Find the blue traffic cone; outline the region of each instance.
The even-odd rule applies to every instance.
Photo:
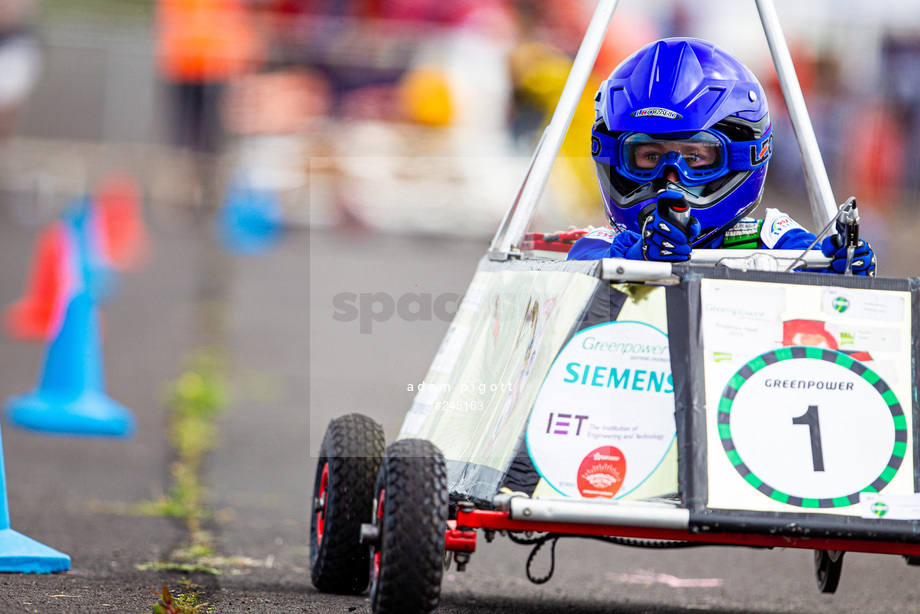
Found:
[[[68,230],[76,287],[67,304],[60,330],[48,346],[37,388],[28,394],[9,398],[5,404],[6,414],[11,423],[26,429],[52,434],[125,438],[133,435],[136,425],[133,413],[105,395],[103,367],[96,299],[104,285],[99,276],[102,267],[95,266],[90,228],[90,200],[82,199],[73,204],[62,217]]]
[[[243,255],[256,255],[266,252],[277,244],[283,236],[283,214],[277,194],[273,191],[254,187],[238,182],[230,187],[225,203],[218,213],[216,221],[216,233],[222,247],[228,252]]]
[[[0,573],[52,573],[70,570],[71,561],[69,556],[42,544],[18,532],[11,529],[5,474],[3,462],[2,443],[0,443]]]
[[[108,261],[100,244],[101,240],[98,216],[89,197],[84,196],[74,199],[62,213],[61,219],[71,232],[71,236],[75,244],[78,275],[80,275],[95,304],[104,304],[110,301],[116,293],[120,281],[118,273]]]
[[[9,422],[26,429],[51,434],[124,438],[132,436],[136,427],[136,421],[130,411],[105,394],[97,308],[85,289],[74,296],[67,308],[59,335],[48,346],[43,369],[37,388],[29,393],[7,399],[5,408]]]

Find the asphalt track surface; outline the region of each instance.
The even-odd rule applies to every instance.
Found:
[[[203,473],[215,519],[209,523],[221,554],[237,558],[218,575],[188,575],[215,612],[368,612],[367,596],[346,597],[318,594],[310,584],[308,562],[309,511],[316,452],[329,418],[357,410],[382,422],[391,441],[412,398],[406,386],[421,382],[448,323],[437,317],[411,322],[396,315],[361,329],[362,321],[334,319],[336,295],[385,293],[395,298],[411,293],[435,296],[464,293],[486,244],[322,231],[290,233],[275,251],[257,258],[225,257],[220,261],[227,318],[223,341],[231,353],[232,404],[219,421],[220,446],[208,456]],[[4,421],[2,431],[12,528],[72,556],[72,571],[53,575],[0,574],[0,612],[149,612],[155,599],[150,592],[166,583],[177,590],[182,573],[138,570],[139,565],[160,559],[189,538],[181,521],[117,514],[118,507],[155,498],[169,488],[172,453],[167,440],[163,386],[178,375],[183,358],[201,336],[201,287],[215,272],[199,234],[178,223],[153,227],[156,243],[152,261],[143,269],[125,276],[115,299],[102,308],[108,393],[134,411],[140,427],[131,442],[59,438],[20,431]],[[648,551],[572,539],[558,543],[555,576],[541,587],[530,584],[523,573],[529,549],[500,538],[490,545],[482,538],[466,572],[446,571],[440,612],[453,614],[606,613],[916,612],[920,597],[919,571],[893,556],[847,554],[839,591],[832,597],[816,593],[811,551],[704,548],[675,551]],[[0,304],[7,305],[21,294],[35,234],[5,219],[0,226]],[[23,392],[33,386],[44,354],[41,346],[17,343],[0,340],[0,396]],[[548,566],[546,547],[537,559],[535,572],[542,575]]]

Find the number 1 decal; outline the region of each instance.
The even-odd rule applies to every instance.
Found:
[[[824,471],[824,464],[819,422],[818,409],[817,405],[810,405],[806,413],[791,420],[794,425],[807,425],[809,428],[814,471]]]
[[[861,362],[839,352],[818,348],[797,346],[770,351],[751,359],[727,381],[717,407],[710,414],[717,422],[718,434],[728,461],[749,486],[777,502],[804,510],[844,508],[859,504],[861,492],[879,492],[893,481],[911,451],[912,416],[905,414],[895,394],[880,376]],[[786,381],[815,383],[807,399],[802,399],[801,385],[784,387],[779,384]],[[777,442],[787,443],[792,435],[800,442],[786,451],[782,460],[777,458]],[[834,389],[817,387],[822,382],[838,382]],[[807,471],[809,443],[813,471]],[[846,389],[846,402],[841,404],[839,391]],[[733,492],[726,490],[718,496],[733,497]],[[802,426],[808,426],[808,441]]]

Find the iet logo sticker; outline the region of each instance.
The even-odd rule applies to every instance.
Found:
[[[546,433],[556,435],[567,435],[572,434],[576,436],[581,436],[583,422],[591,417],[587,415],[575,415],[567,413],[561,413],[555,414],[551,411],[547,426]]]
[[[847,311],[850,306],[850,302],[847,298],[840,296],[833,299],[832,304],[833,309],[839,313],[843,313]]]

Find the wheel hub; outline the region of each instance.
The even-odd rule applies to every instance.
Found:
[[[379,495],[374,503],[374,512],[373,517],[377,542],[374,546],[373,553],[373,578],[375,582],[379,576],[381,557],[381,539],[384,513],[385,489],[381,489]]]
[[[316,537],[317,545],[321,544],[325,526],[327,498],[327,494],[329,483],[329,466],[327,461],[323,466],[318,493],[314,500],[314,510],[316,515],[315,519]]]

